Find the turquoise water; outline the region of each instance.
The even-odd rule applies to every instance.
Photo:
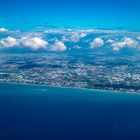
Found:
[[[117,93],[102,91],[96,91],[80,89],[56,88],[50,87],[30,85],[11,84],[7,84],[1,83],[0,86],[0,140],[139,140],[140,138],[139,134],[140,126],[140,95],[123,93]]]

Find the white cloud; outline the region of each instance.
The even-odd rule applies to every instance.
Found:
[[[35,37],[23,37],[18,39],[11,37],[6,37],[8,38],[4,38],[0,39],[0,47],[4,48],[17,47],[23,48],[25,47],[30,49],[34,51],[38,50],[39,49],[43,49],[51,51],[65,51],[67,48],[64,43],[59,41],[54,41],[56,42],[52,45],[49,45],[47,41],[42,39],[43,38]]]
[[[82,48],[79,44],[83,46],[84,45],[86,46],[90,44],[90,48],[98,47],[102,47],[104,45],[109,48],[111,47],[114,51],[118,51],[123,48],[126,47],[132,48],[136,48],[140,50],[140,38],[139,33],[125,31],[113,30],[80,30],[72,29],[74,30],[68,29],[58,29],[43,31],[38,32],[36,31],[23,32],[21,31],[14,31],[8,30],[4,28],[0,28],[0,33],[6,32],[7,33],[9,37],[4,38],[0,38],[0,47],[2,48],[15,47],[21,48],[21,49],[25,47],[26,48],[31,49],[35,51],[39,49],[49,50],[54,51],[63,51],[73,49],[82,49]],[[101,36],[96,38],[90,43],[91,37],[96,35],[96,36],[100,34],[101,33],[105,33]],[[68,49],[64,42],[71,42],[67,44],[69,45]],[[1,34],[1,37],[4,37],[6,35]],[[130,37],[125,37],[125,36],[129,36]]]
[[[111,39],[109,39],[105,42],[109,43],[113,43],[115,41]]]
[[[82,33],[78,36],[81,38],[83,38],[87,36],[87,34],[86,33]]]
[[[6,38],[0,39],[0,46],[3,47],[9,48],[10,47],[14,47],[19,45],[18,40],[12,37],[8,37]]]
[[[120,48],[117,47],[113,47],[113,51],[120,51]]]
[[[44,30],[44,34],[50,35],[49,34],[53,36],[58,36],[56,35],[60,36],[61,40],[60,38],[60,41],[65,42],[72,42],[77,43],[75,42],[81,41],[79,40],[87,36],[87,33],[83,32],[82,32],[78,30],[74,31],[76,30],[46,30],[45,32]]]
[[[135,47],[139,46],[138,42],[135,40],[131,38],[125,38],[124,42],[126,43],[126,46],[131,47]]]
[[[135,40],[131,38],[124,38],[123,41],[119,42],[113,42],[111,46],[112,46],[114,51],[118,51],[123,48],[126,47],[135,48],[139,47],[139,43]]]
[[[49,43],[41,38],[37,37],[28,38],[30,37],[23,37],[22,39],[21,37],[20,43],[22,46],[30,48],[33,50],[37,50],[43,48],[44,50],[47,46],[48,44]]]
[[[67,48],[63,42],[58,41],[53,44],[54,45],[49,46],[49,48],[48,49],[52,51],[65,51]]]
[[[118,51],[122,48],[125,47],[125,42],[116,42],[112,43],[111,47],[112,46],[114,51]]]
[[[90,44],[90,48],[98,47],[102,47],[104,45],[104,41],[100,38],[95,38],[93,42],[91,43]]]
[[[137,37],[138,40],[140,40],[140,37]]]
[[[75,43],[79,41],[81,41],[79,40],[87,36],[87,34],[85,33],[72,32],[68,34],[66,33],[67,42],[68,41],[75,42]]]
[[[8,30],[4,28],[0,28],[0,33],[3,33],[8,31]]]

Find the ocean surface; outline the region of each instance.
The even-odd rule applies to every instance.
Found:
[[[140,140],[140,95],[134,94],[112,92],[92,90],[79,89],[61,88],[56,88],[43,86],[14,84],[7,84],[1,83],[0,86],[0,140]]]

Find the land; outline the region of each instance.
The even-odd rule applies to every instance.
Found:
[[[109,54],[105,52],[86,52],[73,53],[69,52],[65,53],[53,53],[28,53],[0,54],[0,82],[11,82],[22,83],[39,84],[43,84],[51,86],[66,87],[82,88],[95,89],[110,90],[114,91],[133,92],[140,93],[140,59],[139,55],[124,55],[117,53],[113,54]]]

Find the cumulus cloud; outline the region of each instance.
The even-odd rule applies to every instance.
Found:
[[[0,47],[3,48],[7,48],[18,47],[23,48],[25,47],[30,49],[34,51],[41,49],[43,49],[51,51],[65,51],[67,48],[64,43],[59,41],[55,41],[55,43],[51,45],[49,45],[47,41],[42,39],[43,38],[35,37],[23,37],[19,39],[18,39],[11,37],[6,37],[8,38],[4,38],[0,39]]]
[[[118,51],[125,46],[125,43],[123,42],[115,42],[111,45],[114,51]]]
[[[67,48],[63,42],[57,41],[56,42],[48,48],[50,49],[48,50],[53,51],[65,51]]]
[[[9,31],[5,28],[0,28],[0,33],[3,33]]]
[[[124,38],[123,41],[117,42],[113,42],[111,46],[112,46],[114,51],[118,51],[123,48],[126,47],[135,48],[139,47],[139,43],[135,40],[131,38]]]
[[[109,43],[113,43],[115,41],[111,39],[109,39],[105,42]]]
[[[0,33],[2,33],[6,32],[6,34],[1,34],[0,37],[0,48],[5,49],[3,48],[8,48],[17,47],[21,49],[26,48],[36,51],[40,49],[44,49],[46,51],[68,51],[74,49],[81,50],[84,48],[80,46],[85,46],[84,50],[85,49],[93,48],[98,47],[102,50],[102,46],[105,46],[115,51],[119,51],[123,48],[135,48],[139,50],[140,50],[140,33],[136,32],[121,31],[113,30],[115,31],[109,30],[93,30],[95,29],[88,30],[64,29],[57,29],[42,31],[31,31],[27,32],[17,31],[19,30],[14,31],[8,30],[4,28],[0,28]],[[96,36],[98,37],[91,41],[91,38],[95,37]],[[103,33],[102,35],[101,37],[101,33]],[[64,45],[67,44],[68,46]]]
[[[87,34],[86,33],[72,32],[70,33],[65,33],[65,40],[73,42],[77,43],[75,42],[81,41],[79,40],[87,36]]]
[[[50,35],[57,37],[56,36],[59,38],[59,41],[65,42],[69,42],[78,43],[76,42],[80,41],[80,39],[84,38],[88,35],[87,34],[86,32],[83,32],[79,30],[75,30],[67,29],[63,30],[59,29],[61,30],[56,29],[54,30],[46,30],[45,29],[44,34],[49,36]]]
[[[93,42],[91,43],[90,44],[90,48],[98,47],[102,47],[104,45],[104,41],[100,38],[95,38]]]
[[[20,39],[20,44],[25,47],[31,48],[32,50],[45,49],[48,44],[49,43],[41,38],[37,37],[31,37],[33,38],[28,37],[24,37]]]
[[[38,37],[33,37],[35,38],[31,37],[33,38],[27,37],[23,37],[19,39],[18,39],[11,37],[6,37],[8,38],[4,38],[0,39],[0,46],[3,48],[18,47],[26,47],[33,50],[37,50],[42,48],[45,49],[48,44],[48,42]]]
[[[14,47],[19,45],[18,40],[12,37],[8,37],[6,38],[0,39],[0,46],[3,47],[9,48],[10,47]]]
[[[131,38],[125,38],[124,42],[126,43],[126,46],[131,47],[138,47],[139,45],[137,41]]]

